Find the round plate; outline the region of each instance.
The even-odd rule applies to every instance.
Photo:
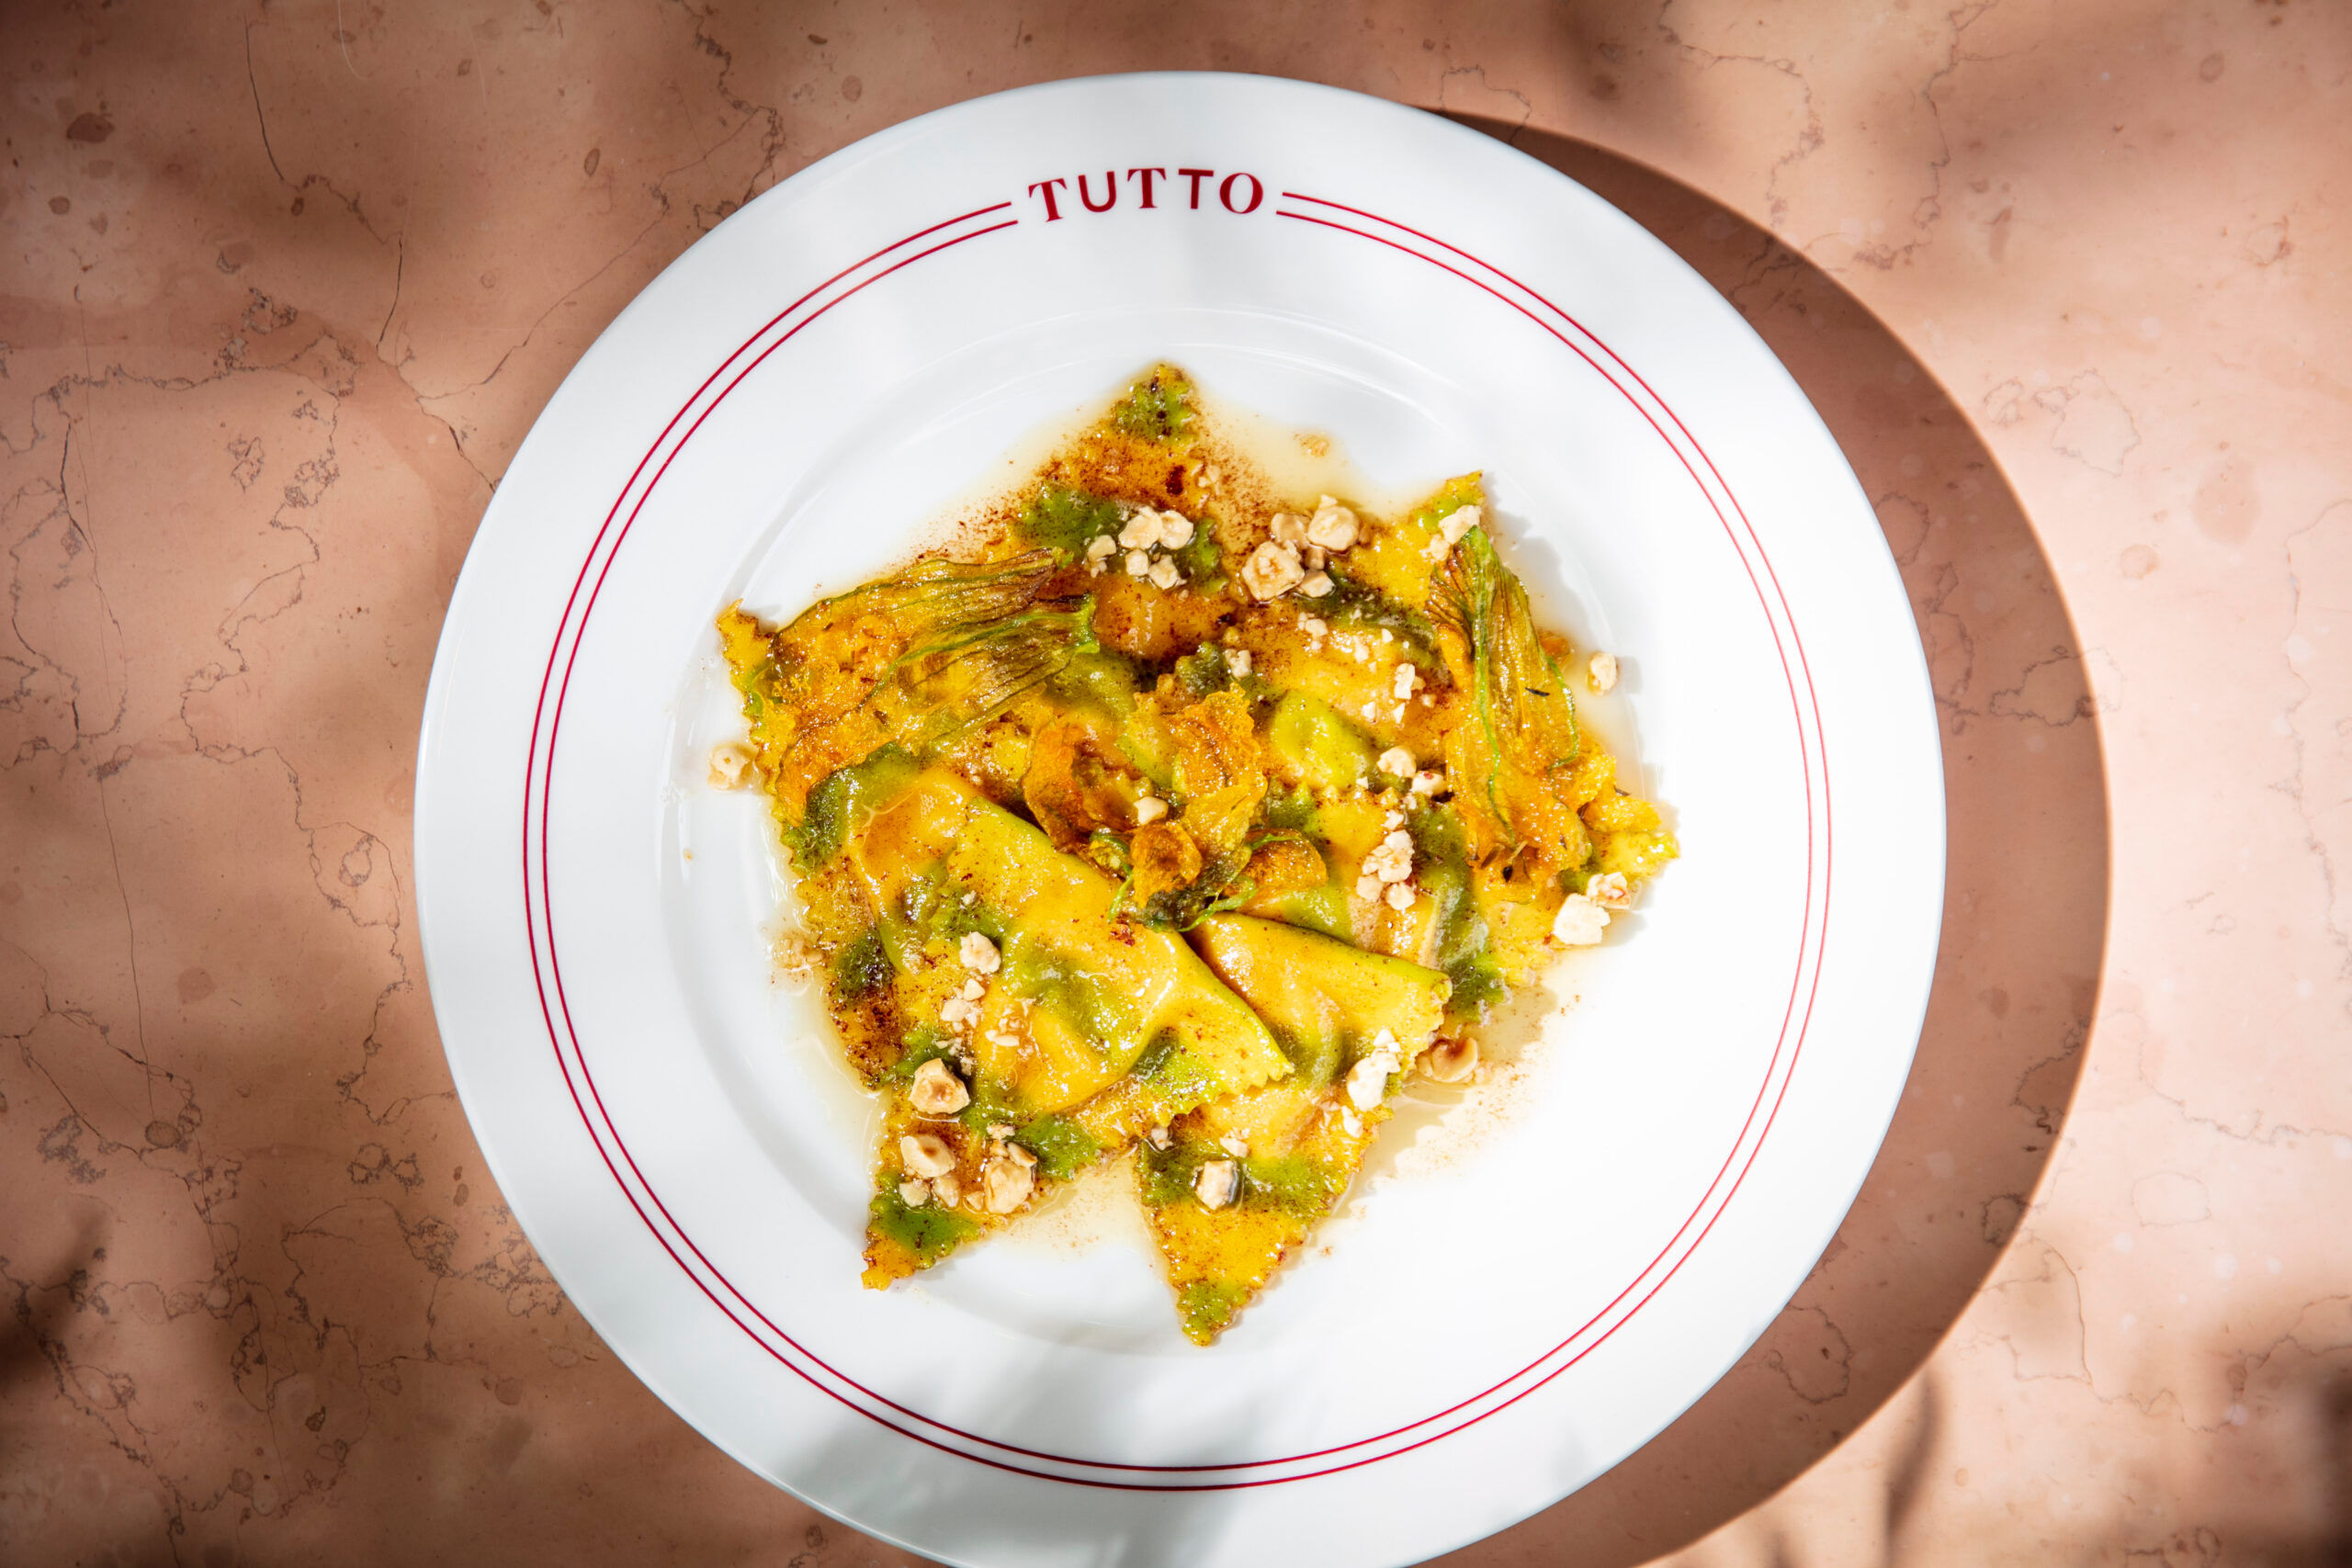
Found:
[[[861,1529],[957,1563],[1400,1563],[1467,1543],[1573,1491],[1657,1433],[1728,1369],[1792,1294],[1856,1193],[1898,1100],[1923,1012],[1938,939],[1943,843],[1938,738],[1921,649],[1871,507],[1801,390],[1730,308],[1658,242],[1582,187],[1474,131],[1366,96],[1272,79],[1173,73],[1057,83],[978,100],[899,126],[818,164],[745,208],[668,268],[601,337],[553,398],[498,490],[455,592],[425,711],[417,806],[418,896],[432,988],[455,1080],[497,1180],[544,1259],[599,1334],[680,1414],[741,1462]],[[1023,442],[1100,405],[1157,358],[1177,361],[1223,402],[1336,436],[1373,484],[1402,492],[1482,468],[1496,530],[1551,624],[1622,657],[1626,694],[1614,733],[1677,826],[1683,852],[1602,947],[1568,956],[1508,1091],[1391,1134],[1334,1224],[1216,1348],[1187,1345],[1147,1247],[1119,1233],[1084,1247],[1011,1235],[885,1293],[856,1283],[874,1122],[810,998],[773,984],[768,949],[782,894],[762,801],[703,785],[707,748],[738,728],[710,622],[732,600],[786,615],[892,562],[959,498],[1017,479]]]

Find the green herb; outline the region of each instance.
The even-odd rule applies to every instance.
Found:
[[[928,1204],[919,1208],[909,1207],[898,1195],[895,1181],[876,1193],[870,1205],[873,1231],[915,1253],[927,1266],[977,1233],[979,1228],[973,1221],[954,1211]]]
[[[1169,445],[1185,434],[1191,420],[1191,383],[1170,367],[1159,366],[1130,389],[1129,393],[1114,407],[1109,421],[1118,430],[1139,440]]]

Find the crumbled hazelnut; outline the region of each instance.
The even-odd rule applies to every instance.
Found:
[[[1117,536],[1117,545],[1128,550],[1149,549],[1161,541],[1161,525],[1159,514],[1153,509],[1144,508],[1129,518]]]
[[[1173,511],[1163,511],[1159,515],[1159,545],[1163,549],[1181,549],[1192,541],[1194,534],[1194,524]]]
[[[1393,910],[1403,912],[1411,908],[1415,901],[1415,894],[1408,883],[1396,883],[1388,886],[1384,896],[1385,903]]]
[[[1314,615],[1303,615],[1298,617],[1297,625],[1300,631],[1311,638],[1320,638],[1328,636],[1329,629],[1327,622]]]
[[[1363,1127],[1361,1116],[1351,1107],[1342,1106],[1340,1112],[1340,1124],[1350,1137],[1359,1137],[1363,1136]]]
[[[898,1194],[902,1203],[910,1208],[922,1207],[931,1201],[932,1190],[928,1182],[910,1179],[900,1182],[898,1189]]]
[[[1306,544],[1306,519],[1299,514],[1288,512],[1276,512],[1271,521],[1271,535],[1273,541],[1297,546]]]
[[[1361,1058],[1351,1070],[1345,1081],[1345,1091],[1351,1103],[1359,1111],[1368,1111],[1379,1105],[1385,1097],[1388,1078],[1399,1069],[1400,1064],[1396,1056],[1385,1050]]]
[[[1334,590],[1334,582],[1326,571],[1317,570],[1304,577],[1298,586],[1301,592],[1309,598],[1321,598],[1329,595]]]
[[[989,1161],[982,1168],[980,1183],[984,1206],[992,1214],[1010,1214],[1028,1201],[1036,1188],[1032,1161],[1025,1163],[1010,1157],[999,1157]]]
[[[1390,832],[1377,848],[1365,857],[1363,866],[1363,874],[1374,877],[1385,883],[1401,883],[1410,878],[1413,863],[1413,841],[1409,832],[1400,829]]]
[[[1302,547],[1301,555],[1303,563],[1310,573],[1322,571],[1328,563],[1328,552],[1322,547],[1310,545]]]
[[[1421,770],[1413,775],[1411,788],[1414,795],[1423,796],[1434,795],[1443,786],[1444,775],[1442,770]]]
[[[1247,1157],[1249,1146],[1245,1139],[1235,1134],[1227,1134],[1219,1140],[1219,1145],[1226,1153],[1238,1158]]]
[[[1161,1125],[1150,1128],[1145,1135],[1146,1140],[1155,1150],[1165,1151],[1172,1145],[1172,1138],[1168,1127]]]
[[[1354,886],[1355,897],[1367,900],[1378,899],[1382,895],[1384,886],[1376,876],[1369,874],[1359,875]]]
[[[961,1183],[953,1173],[944,1173],[933,1180],[931,1184],[934,1197],[943,1207],[955,1207],[963,1196]]]
[[[708,782],[712,788],[732,790],[741,787],[754,774],[752,751],[746,744],[737,741],[728,741],[714,747],[708,757]]]
[[[1476,1041],[1465,1036],[1457,1038],[1440,1038],[1423,1053],[1419,1065],[1424,1075],[1436,1082],[1457,1083],[1468,1080],[1478,1063],[1478,1047]]]
[[[1163,556],[1152,562],[1148,574],[1148,580],[1162,590],[1170,590],[1178,586],[1184,581],[1181,570],[1170,558]]]
[[[1472,528],[1479,525],[1483,519],[1482,508],[1476,503],[1460,507],[1441,521],[1442,537],[1449,548]]]
[[[1151,558],[1144,550],[1131,548],[1126,553],[1124,559],[1125,571],[1131,577],[1139,578],[1145,577],[1148,571]]]
[[[953,1171],[957,1162],[956,1152],[944,1137],[929,1133],[912,1133],[900,1135],[899,1148],[903,1168],[920,1178],[936,1178]]]
[[[798,926],[786,926],[777,933],[772,953],[781,974],[794,980],[805,980],[815,977],[824,964],[824,954],[811,937]]]
[[[1229,674],[1235,677],[1246,677],[1251,673],[1252,659],[1249,649],[1234,649],[1226,651],[1225,661]]]
[[[985,994],[986,987],[982,980],[975,976],[967,978],[959,993],[963,999],[976,1003],[980,1000]]]
[[[1001,953],[994,942],[982,932],[971,931],[962,938],[959,946],[959,957],[964,967],[978,974],[985,975],[998,972],[1001,962]]]
[[[1147,825],[1165,818],[1169,814],[1166,802],[1155,796],[1145,795],[1138,797],[1135,803],[1135,816],[1138,825]]]
[[[1589,879],[1585,891],[1585,895],[1608,910],[1628,910],[1633,905],[1633,889],[1624,873],[1612,872],[1596,875]]]
[[[1598,694],[1605,694],[1612,690],[1618,682],[1619,675],[1618,660],[1612,653],[1602,651],[1592,654],[1589,663],[1589,677],[1591,687]]]
[[[1309,542],[1330,550],[1342,551],[1351,547],[1358,539],[1358,521],[1355,513],[1330,496],[1321,496],[1317,509],[1306,524],[1306,534]]]
[[[1411,753],[1400,746],[1383,752],[1378,761],[1380,770],[1400,780],[1409,779],[1414,776],[1417,763]]]
[[[1112,535],[1095,536],[1090,542],[1085,552],[1086,558],[1091,562],[1102,562],[1118,552],[1118,543]]]
[[[958,994],[948,998],[941,1006],[940,1018],[942,1022],[959,1032],[970,1030],[976,1026],[979,1018],[979,1010],[974,1000]]]
[[[1233,1201],[1238,1187],[1238,1168],[1236,1161],[1228,1159],[1204,1163],[1195,1178],[1194,1190],[1203,1207],[1213,1211],[1223,1208]]]
[[[1023,1167],[1035,1167],[1037,1163],[1037,1157],[1032,1151],[1018,1144],[1005,1142],[1001,1152],[1001,1157],[1008,1158]]]
[[[1400,702],[1408,700],[1412,696],[1420,681],[1420,672],[1417,665],[1408,660],[1398,665],[1395,673],[1392,688],[1394,696]]]
[[[1244,582],[1257,600],[1270,601],[1279,597],[1299,584],[1306,576],[1295,545],[1277,540],[1261,544],[1247,559],[1240,572]]]
[[[1595,945],[1601,942],[1610,917],[1608,909],[1586,894],[1571,894],[1566,897],[1555,917],[1552,930],[1554,939],[1568,946]]]
[[[934,1058],[923,1063],[914,1075],[910,1084],[909,1102],[920,1116],[935,1119],[951,1116],[966,1108],[972,1100],[968,1089],[942,1059]]]
[[[986,1129],[987,1134],[992,1142],[1001,1143],[1011,1138],[1015,1129],[1012,1124],[1003,1122],[990,1122]]]

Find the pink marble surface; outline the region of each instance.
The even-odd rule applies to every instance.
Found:
[[[1456,1560],[1515,1563],[2341,1562],[2352,1549],[2352,572],[2351,10],[2334,0],[2078,4],[1298,6],[691,6],[308,1],[254,6],[20,5],[0,15],[0,528],[10,580],[0,685],[0,1559],[11,1562],[904,1561],[737,1470],[651,1398],[579,1321],[500,1203],[448,1087],[415,950],[408,844],[413,737],[440,615],[470,533],[519,438],[575,355],[651,275],[729,210],[813,159],[908,115],[1015,84],[1113,69],[1220,67],[1315,78],[1470,118],[1618,200],[1723,287],[1790,364],[1846,445],[1905,569],[1944,716],[1953,864],[1939,986],[1907,1100],[1860,1201],[1804,1292],[1736,1371],[1670,1430],[1594,1487]]]

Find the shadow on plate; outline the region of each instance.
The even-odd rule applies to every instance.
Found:
[[[2011,1236],[2050,1157],[2075,1085],[2100,972],[2108,911],[2109,823],[2097,715],[2068,615],[2036,534],[1991,453],[1949,395],[1895,336],[1827,274],[1748,220],[1657,172],[1567,138],[1459,117],[1593,189],[1657,235],[1731,300],[1793,374],[1837,438],[1871,499],[1900,568],[1928,660],[1941,725],[1950,843],[1942,943],[1922,1037],[1900,1109],[1855,1205],[1797,1296],[1732,1372],[1645,1448],[1568,1499],[1447,1562],[1572,1562],[1592,1568],[1644,1562],[1697,1540],[1771,1495],[1824,1456],[1906,1383],[1973,1298]]]

